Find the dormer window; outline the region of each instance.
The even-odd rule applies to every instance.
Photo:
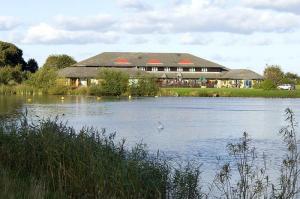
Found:
[[[194,64],[191,60],[187,59],[183,59],[179,61],[178,64],[183,65],[193,65]]]
[[[160,60],[158,59],[151,59],[149,60],[148,60],[147,64],[160,65],[162,64]]]
[[[129,64],[131,63],[127,60],[129,59],[123,58],[118,58],[114,60],[114,63],[117,64]]]

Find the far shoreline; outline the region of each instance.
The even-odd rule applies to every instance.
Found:
[[[93,97],[97,100],[108,99],[133,99],[146,97],[150,97],[154,98],[159,97],[187,97],[220,98],[262,98],[273,99],[300,99],[300,89],[290,91],[286,90],[274,90],[252,89],[224,88],[181,88],[183,87],[175,88],[160,88],[157,95],[147,96],[137,96],[126,93],[120,96],[104,96],[94,95],[89,92],[89,87],[87,87],[76,89],[71,89],[64,92],[54,93],[46,93],[45,91],[37,90],[21,90],[14,86],[11,86],[7,89],[0,89],[0,96],[9,96],[13,95],[20,96],[25,96],[29,98],[37,96],[57,96],[61,97],[74,96],[80,96]],[[80,92],[83,90],[84,88],[84,92]]]

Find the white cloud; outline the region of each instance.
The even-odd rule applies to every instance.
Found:
[[[253,6],[249,6],[246,1],[250,0],[242,0],[242,3],[229,4],[227,0],[193,0],[189,1],[175,0],[170,0],[178,3],[164,4],[149,9],[145,9],[145,1],[137,0],[119,0],[118,4],[124,7],[136,8],[135,12],[128,12],[128,10],[114,15],[110,14],[100,14],[92,16],[86,16],[78,17],[61,15],[55,17],[51,24],[45,23],[36,24],[28,28],[22,40],[23,43],[65,44],[106,43],[114,43],[118,41],[120,36],[131,43],[138,44],[147,42],[149,37],[153,40],[159,33],[161,37],[169,39],[174,36],[172,39],[180,37],[177,43],[189,45],[205,45],[213,42],[223,45],[232,45],[235,43],[243,43],[247,45],[270,45],[272,41],[264,38],[249,42],[245,40],[235,41],[240,39],[232,38],[241,35],[249,36],[258,33],[270,33],[295,32],[300,31],[300,16],[294,13],[282,12],[270,9],[257,9]],[[284,4],[282,0],[274,0],[277,6]],[[252,0],[254,2],[272,2],[269,0]],[[299,0],[285,0],[291,5]],[[214,34],[220,34],[222,38],[218,39]],[[246,3],[249,7],[245,7]]]
[[[121,30],[131,33],[175,33],[198,32],[227,32],[243,34],[250,34],[256,32],[281,32],[292,31],[300,28],[300,16],[292,13],[279,12],[272,10],[268,10],[249,8],[241,6],[227,6],[223,7],[221,3],[211,2],[207,0],[201,1],[192,0],[191,3],[181,3],[169,8],[167,13],[166,8],[162,8],[145,12],[140,12],[129,15],[126,16],[125,20],[121,20]]]
[[[113,16],[106,14],[99,14],[101,15],[92,16],[80,17],[62,16],[64,15],[57,16],[55,17],[55,21],[57,25],[61,28],[68,30],[106,30],[110,29],[112,25],[116,22],[116,20]]]
[[[149,40],[147,38],[143,37],[137,37],[133,38],[134,39],[130,42],[133,44],[144,44],[149,42]]]
[[[45,23],[40,24],[35,26],[30,27],[24,37],[21,41],[22,43],[31,44],[75,44],[98,43],[114,43],[118,41],[119,37],[115,32],[106,32],[102,33],[91,31],[69,31],[61,29],[58,29],[49,25]]]
[[[256,8],[271,9],[273,9],[283,11],[287,11],[299,13],[300,11],[300,0],[243,0],[243,3],[244,5]]]
[[[206,45],[210,42],[213,40],[207,37],[203,37],[195,35],[193,35],[190,33],[186,33],[182,35],[181,34],[180,42],[185,45]]]
[[[148,10],[152,8],[149,4],[146,3],[146,1],[138,0],[118,0],[118,3],[121,8],[132,9],[136,10],[137,11],[141,11]]]
[[[166,33],[170,31],[170,28],[172,24],[170,23],[162,16],[154,14],[154,16],[152,11],[151,13],[150,13],[145,14],[141,13],[128,16],[120,21],[118,25],[114,28],[128,33],[135,34],[139,34],[158,33]]]
[[[20,23],[18,19],[14,17],[10,16],[0,16],[0,31],[4,31],[11,30],[18,26]]]

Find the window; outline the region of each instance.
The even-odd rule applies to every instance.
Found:
[[[177,72],[182,72],[183,71],[181,67],[177,67]]]
[[[190,68],[183,68],[183,72],[189,72]]]
[[[195,68],[190,68],[190,72],[195,72]]]
[[[203,72],[207,72],[208,71],[207,68],[202,68],[201,72],[202,71]]]
[[[195,70],[197,72],[202,72],[202,68],[198,67],[196,67]]]
[[[155,72],[159,69],[156,67],[152,67],[152,71]]]
[[[170,71],[175,72],[177,71],[177,67],[170,67]]]
[[[158,67],[157,70],[160,71],[164,71],[164,67]]]

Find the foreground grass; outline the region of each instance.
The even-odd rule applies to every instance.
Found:
[[[224,88],[161,88],[160,91],[160,95],[165,96],[184,96],[205,97],[212,97],[216,96],[221,97],[254,97],[275,98],[300,98],[300,90],[298,89],[294,91],[278,90],[273,90],[251,89],[246,89]]]
[[[175,175],[171,175],[171,168],[169,163],[159,155],[153,156],[149,154],[143,145],[139,144],[129,150],[124,147],[124,142],[115,143],[114,138],[115,134],[106,134],[105,130],[99,131],[92,128],[85,128],[78,132],[72,128],[57,120],[43,120],[30,124],[25,117],[19,121],[6,122],[2,118],[0,125],[0,198],[152,198],[176,198],[177,195],[190,196],[189,198],[196,198],[200,197],[200,193],[198,185],[199,176],[199,172],[191,167],[186,167],[181,170],[175,169]]]

